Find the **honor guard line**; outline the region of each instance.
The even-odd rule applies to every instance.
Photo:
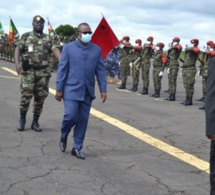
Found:
[[[114,126],[132,136],[137,138],[142,141],[174,157],[200,170],[209,174],[209,163],[186,152],[170,145],[141,131],[121,121],[107,115],[91,107],[90,114]],[[6,67],[0,67],[4,70],[11,73],[12,74],[17,76],[16,72]],[[56,91],[55,89],[49,88],[49,93],[55,95]]]

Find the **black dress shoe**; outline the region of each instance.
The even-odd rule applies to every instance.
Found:
[[[72,155],[78,157],[76,158],[83,159],[84,161],[85,157],[79,150],[78,152],[78,149],[73,148],[71,152]]]
[[[65,152],[67,145],[67,140],[63,140],[62,137],[59,144],[59,146],[62,152]]]

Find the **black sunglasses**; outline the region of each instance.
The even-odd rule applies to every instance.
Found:
[[[85,34],[92,34],[92,31],[88,31],[84,32],[80,32],[80,33]]]

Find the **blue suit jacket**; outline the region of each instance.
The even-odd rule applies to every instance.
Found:
[[[81,40],[77,40],[64,45],[63,49],[58,66],[56,85],[56,90],[63,93],[63,99],[70,100],[76,100],[83,101],[85,96],[86,90],[87,89],[92,99],[95,99],[95,75],[98,82],[100,93],[106,93],[106,73],[101,54],[101,49],[96,45],[92,43],[89,43],[84,47],[80,41]]]

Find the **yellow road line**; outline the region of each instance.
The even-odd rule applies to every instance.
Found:
[[[15,75],[18,76],[16,71],[14,71],[6,67],[1,67],[2,69]]]
[[[185,152],[185,151],[179,149],[166,143],[143,132],[121,121],[111,117],[93,108],[91,108],[90,114],[106,122],[135,137],[164,152],[175,157],[180,160],[190,165],[191,165],[204,172],[209,173],[209,163],[190,154]],[[10,69],[3,67],[1,68],[11,73],[16,75],[16,72]],[[51,88],[49,88],[49,92],[54,95],[55,95],[55,90]]]
[[[15,79],[19,79],[21,78],[13,77],[12,77],[0,75],[0,77],[4,78]]]

